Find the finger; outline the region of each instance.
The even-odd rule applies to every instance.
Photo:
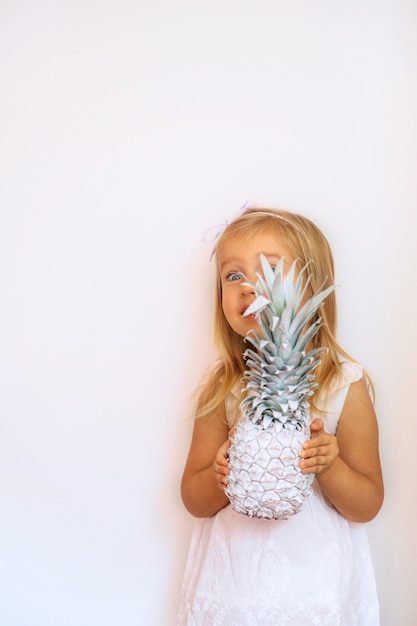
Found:
[[[226,474],[221,471],[217,472],[215,468],[214,467],[215,478],[219,487],[219,488],[224,489],[228,484],[228,469]],[[221,468],[222,471],[225,468]]]
[[[323,420],[319,418],[317,418],[312,421],[310,425],[311,435],[312,438],[317,436],[325,432]]]
[[[331,446],[334,440],[334,436],[324,431],[320,431],[320,432],[312,436],[312,438],[305,441],[302,447],[304,450],[311,449],[315,449],[319,447],[324,447]]]
[[[215,462],[214,467],[214,471],[219,474],[224,475],[229,475],[230,471],[227,465],[221,465]]]
[[[218,457],[217,455],[215,462],[220,466],[227,467],[228,465],[227,457],[226,459],[223,455],[219,455]]]
[[[307,474],[320,473],[323,467],[323,458],[319,456],[315,456],[307,459],[302,459],[299,465],[301,469],[303,474]]]
[[[326,456],[329,452],[329,445],[320,446],[310,445],[304,444],[300,454],[301,459],[306,459],[321,456]]]
[[[228,447],[226,447],[222,446],[218,451],[216,456],[215,461],[221,465],[227,466],[228,464]]]
[[[220,447],[219,451],[223,456],[227,456],[228,451],[231,445],[231,441],[229,439],[224,442],[224,444]]]
[[[301,460],[299,465],[303,472],[304,473],[322,473],[330,467],[338,456],[338,447],[335,439],[323,446],[320,446],[315,448],[303,449],[300,453]]]

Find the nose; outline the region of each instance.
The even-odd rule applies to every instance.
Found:
[[[248,284],[244,284],[242,283],[241,287],[241,291],[242,295],[246,296],[251,295],[255,295],[255,291],[254,287]]]

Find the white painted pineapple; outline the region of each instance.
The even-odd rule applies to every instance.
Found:
[[[311,493],[314,475],[304,475],[299,467],[301,446],[310,436],[309,397],[317,386],[313,371],[318,364],[323,349],[316,349],[306,352],[307,346],[321,325],[321,319],[310,323],[319,306],[334,287],[327,288],[303,303],[308,282],[305,276],[306,266],[297,274],[295,261],[285,277],[282,258],[274,270],[265,257],[261,255],[263,276],[258,275],[258,282],[254,286],[257,297],[245,314],[256,314],[261,334],[252,331],[246,339],[255,349],[248,348],[244,354],[247,366],[242,383],[242,390],[246,395],[241,404],[242,416],[236,428],[229,451],[229,478],[226,492],[235,510],[248,516],[269,519],[286,519],[300,510],[306,497]]]

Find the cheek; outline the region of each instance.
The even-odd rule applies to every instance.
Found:
[[[222,300],[221,300],[223,312],[226,314],[227,311],[229,306],[229,300],[226,293],[223,292],[222,296]]]
[[[223,292],[222,297],[222,306],[223,312],[226,318],[228,318],[233,310],[233,298],[231,298],[230,294],[227,290]]]

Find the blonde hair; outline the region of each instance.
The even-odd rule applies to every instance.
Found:
[[[285,243],[294,258],[298,260],[301,268],[307,264],[307,275],[310,279],[308,297],[334,284],[334,260],[329,243],[319,228],[307,218],[297,214],[278,209],[250,208],[228,225],[219,238],[217,246],[217,252],[230,240],[238,237],[243,243],[253,237],[266,232],[275,234],[281,243]],[[222,289],[218,266],[216,261],[216,283],[214,325],[214,339],[221,356],[204,385],[198,407],[198,415],[205,415],[214,411],[223,403],[227,395],[241,378],[245,369],[243,354],[247,346],[243,338],[232,329],[225,318],[222,307]],[[352,357],[341,348],[335,339],[337,322],[336,295],[333,290],[325,300],[316,316],[322,318],[322,325],[313,340],[314,346],[327,348],[315,373],[318,385],[317,398],[327,396],[332,379],[341,372],[340,357],[353,361]],[[317,400],[313,399],[311,405],[316,406]]]

